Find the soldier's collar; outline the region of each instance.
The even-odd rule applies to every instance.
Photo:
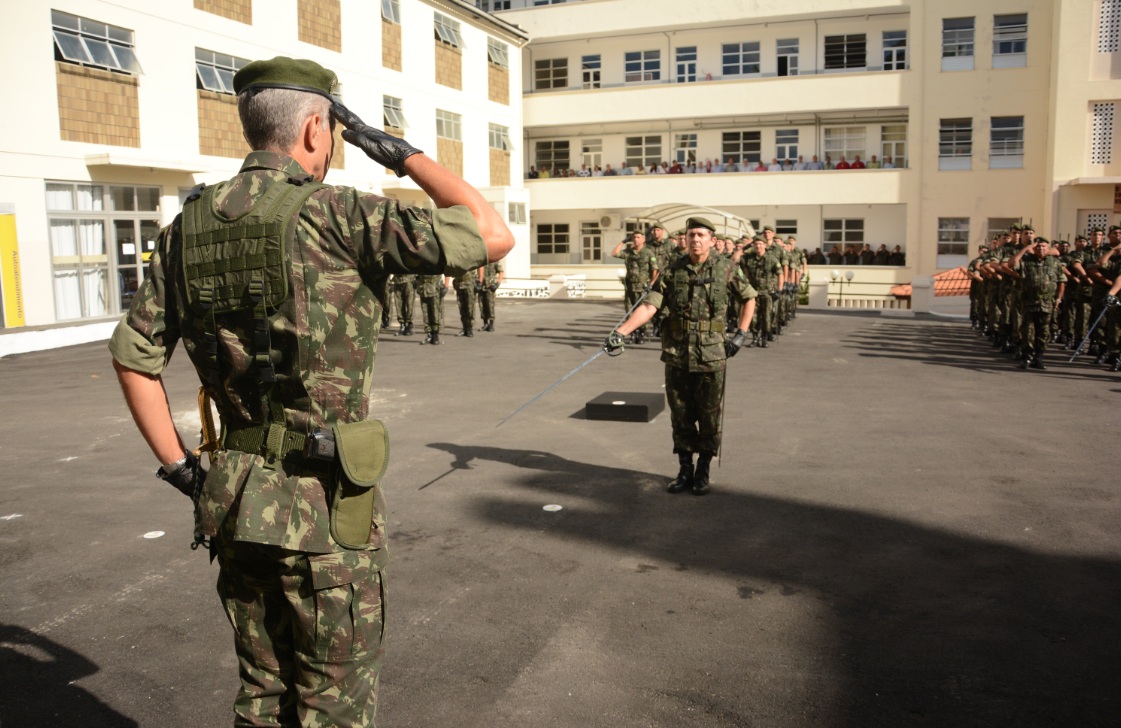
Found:
[[[255,170],[272,170],[281,172],[290,177],[305,177],[309,174],[298,162],[286,154],[278,152],[260,150],[251,152],[245,159],[240,171],[245,172]]]

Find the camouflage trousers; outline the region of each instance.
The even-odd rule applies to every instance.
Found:
[[[667,400],[670,408],[674,453],[707,453],[715,456],[719,451],[721,440],[721,432],[725,371],[709,372],[692,372],[667,364],[665,377]]]
[[[464,328],[472,328],[475,316],[476,294],[474,288],[468,288],[466,289],[456,289],[456,293],[459,315]]]
[[[632,286],[631,284],[624,282],[625,291],[624,298],[624,311],[629,311],[642,296],[645,291],[643,287]],[[644,325],[635,330],[635,332],[645,336],[647,332],[646,325]]]
[[[773,306],[773,299],[769,293],[761,292],[756,296],[756,309],[749,328],[752,333],[756,333],[764,335],[768,334],[772,331],[771,324],[771,310]]]
[[[385,619],[384,578],[371,552],[354,551],[315,555],[258,544],[222,541],[216,546],[221,569],[216,587],[234,631],[241,686],[234,703],[235,726],[374,726]]]
[[[485,323],[494,319],[495,317],[496,296],[495,292],[488,288],[478,293],[478,299],[481,319]]]
[[[1089,295],[1081,290],[1076,290],[1073,294],[1074,299],[1072,303],[1073,312],[1072,335],[1076,344],[1080,343],[1087,335],[1092,320],[1090,319],[1091,303]]]
[[[1050,334],[1053,312],[1052,301],[1044,301],[1045,307],[1039,311],[1024,311],[1020,317],[1020,337],[1021,345],[1025,358],[1032,355],[1040,356],[1045,353]]]
[[[396,317],[399,324],[411,323],[413,319],[413,305],[415,294],[415,290],[414,285],[410,282],[405,283],[394,283],[390,290],[391,296],[397,316]]]
[[[426,333],[439,333],[442,324],[443,314],[443,307],[441,298],[437,295],[433,296],[421,296],[420,300],[422,312],[424,320],[424,329]]]

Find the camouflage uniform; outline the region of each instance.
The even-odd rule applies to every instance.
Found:
[[[740,265],[752,287],[758,292],[756,312],[751,325],[752,333],[757,334],[760,346],[765,346],[768,340],[773,340],[771,325],[771,309],[776,303],[778,279],[781,272],[781,266],[774,257],[766,255],[757,255],[754,250],[743,253]]]
[[[670,408],[675,453],[698,453],[716,456],[721,443],[721,419],[726,361],[725,344],[725,312],[730,298],[741,306],[757,295],[739,267],[724,257],[711,255],[703,263],[695,264],[687,257],[682,257],[657,279],[646,302],[668,314],[661,333],[667,397]]]
[[[969,291],[970,307],[970,319],[975,328],[984,328],[985,315],[983,308],[983,283],[976,281],[971,278]],[[967,268],[968,273],[972,274],[979,275],[979,268],[983,260],[986,253],[982,253],[968,263]]]
[[[1050,326],[1059,286],[1063,281],[1062,265],[1057,256],[1048,255],[1040,259],[1029,253],[1022,258],[1017,271],[1022,275],[1020,288],[1023,298],[1023,309],[1020,319],[1021,330],[1020,339],[1024,360],[1042,356],[1045,352],[1050,333]]]
[[[625,261],[626,273],[624,281],[625,292],[624,305],[625,310],[630,310],[644,293],[653,276],[659,269],[655,252],[648,246],[644,246],[641,251],[636,251],[633,247],[627,246],[616,257]],[[646,333],[644,325],[635,331],[636,336],[644,338]]]
[[[483,288],[479,293],[480,314],[484,324],[483,331],[493,331],[496,309],[496,291],[499,285],[499,274],[504,270],[502,261],[486,264],[483,270]]]
[[[443,309],[441,292],[446,293],[446,288],[443,288],[444,275],[423,275],[418,277],[418,287],[424,319],[424,331],[430,338],[432,334],[437,334],[441,331]]]
[[[475,315],[476,301],[476,293],[478,273],[478,269],[472,269],[454,278],[453,284],[456,294],[459,314],[462,326],[462,336],[473,336],[473,323]]]
[[[129,369],[153,375],[161,374],[179,339],[222,416],[222,445],[214,455],[196,510],[196,530],[209,537],[221,567],[217,587],[234,630],[242,684],[234,705],[237,725],[373,725],[384,625],[384,569],[388,556],[381,483],[374,484],[368,537],[344,547],[331,514],[332,499],[349,487],[334,465],[325,470],[303,459],[298,444],[312,430],[364,423],[371,416],[368,407],[381,310],[372,288],[392,273],[462,271],[485,262],[486,250],[473,218],[464,206],[429,212],[349,188],[314,184],[315,190],[292,219],[282,223],[282,253],[275,266],[286,276],[288,295],[261,320],[251,310],[218,317],[200,315],[184,290],[185,218],[200,212],[206,199],[192,203],[161,233],[146,278],[109,345],[115,359]],[[215,213],[230,221],[247,212],[273,187],[312,179],[298,163],[283,153],[250,152],[236,178],[212,188]],[[254,449],[232,449],[243,433],[258,433],[269,424],[267,440]],[[276,381],[263,393],[263,362],[271,362]],[[255,346],[264,337],[265,351]]]
[[[415,287],[417,276],[413,274],[394,274],[391,279],[390,290],[399,325],[399,333],[406,335],[412,335],[413,309],[413,304],[415,296]]]

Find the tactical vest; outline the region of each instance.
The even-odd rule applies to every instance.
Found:
[[[691,277],[687,267],[690,262],[689,258],[683,258],[673,265],[673,298],[670,309],[670,316],[692,320],[711,320],[723,322],[728,304],[727,282],[722,274],[726,265],[731,265],[730,261],[710,258],[695,277]]]
[[[203,324],[203,347],[208,364],[207,389],[217,402],[223,376],[218,354],[218,335],[224,318],[234,313],[252,312],[253,322],[252,352],[258,379],[264,425],[237,433],[223,433],[225,446],[252,453],[266,444],[270,463],[283,457],[286,452],[303,446],[302,438],[286,431],[282,401],[273,392],[277,376],[270,356],[271,340],[268,318],[290,297],[285,239],[305,201],[324,185],[304,176],[270,184],[250,210],[234,220],[219,215],[214,199],[225,184],[193,189],[182,212],[183,245],[182,284],[190,314]],[[237,442],[228,441],[231,434]]]

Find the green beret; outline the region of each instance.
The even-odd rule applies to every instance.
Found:
[[[682,228],[677,230],[672,233],[673,236],[676,237],[683,235],[685,235],[687,231],[687,228]]]
[[[1098,226],[1093,226],[1089,231],[1091,234],[1095,233],[1100,232],[1104,233],[1105,231],[1102,227]]]
[[[775,232],[774,228],[773,227],[768,225],[769,226],[764,226],[763,231],[766,232],[766,231]]]
[[[655,229],[661,229],[664,231],[667,229],[660,223],[653,223],[648,229],[649,231],[653,231]]]
[[[1050,241],[1046,238],[1041,236],[1036,236],[1034,239],[1035,244],[1042,243],[1050,244]]]
[[[1032,224],[1028,223],[1030,224],[1024,224],[1021,226],[1021,230],[1027,232],[1025,231],[1030,231],[1034,232],[1034,228]]]
[[[1109,229],[1109,233],[1111,233],[1116,230],[1121,230],[1121,226],[1116,225],[1112,225]]]
[[[234,75],[234,91],[239,94],[243,91],[270,88],[288,89],[319,94],[330,100],[337,85],[337,78],[335,73],[310,60],[279,56],[270,60],[250,62]]]
[[[686,222],[686,229],[703,228],[715,233],[715,228],[711,222],[704,218],[700,217],[689,217]]]

